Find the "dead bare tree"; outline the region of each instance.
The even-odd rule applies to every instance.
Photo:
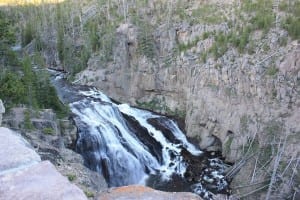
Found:
[[[280,138],[280,141],[278,145],[278,150],[276,155],[274,164],[272,173],[271,180],[269,185],[267,194],[265,199],[267,200],[270,199],[273,187],[273,186],[277,181],[277,173],[280,161],[282,160],[282,156],[285,149],[287,137],[287,134],[285,134],[285,137],[282,143],[282,138]]]

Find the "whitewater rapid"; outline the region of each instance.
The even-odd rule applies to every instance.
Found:
[[[78,130],[78,137],[76,145],[76,151],[82,155],[85,161],[85,165],[91,169],[103,174],[109,186],[112,187],[136,184],[148,185],[162,189],[170,190],[163,183],[172,187],[180,182],[182,188],[176,188],[176,191],[191,191],[200,195],[205,199],[212,199],[213,193],[226,193],[228,187],[228,183],[224,176],[226,167],[220,157],[212,157],[209,153],[202,151],[196,146],[190,143],[184,134],[173,120],[146,110],[136,108],[126,104],[120,104],[116,103],[100,91],[92,87],[71,85],[65,82],[62,76],[57,76],[52,82],[56,88],[59,96],[62,101],[69,105],[74,120]],[[173,182],[176,178],[177,183]]]

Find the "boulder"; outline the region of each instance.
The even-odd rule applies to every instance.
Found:
[[[19,170],[15,172],[7,173],[0,175],[0,200],[6,200],[10,199],[19,200],[23,199],[38,200],[44,199],[53,200],[83,200],[87,199],[82,191],[74,185],[69,183],[66,177],[62,176],[49,161],[43,161],[42,163],[36,164],[24,169]]]
[[[194,194],[185,192],[164,192],[152,189],[148,187],[140,186],[136,185],[132,185],[130,186],[126,186],[122,187],[114,188],[102,193],[97,199],[100,200],[171,200],[169,199],[176,200],[200,200],[202,199],[198,196]]]
[[[0,127],[0,174],[7,170],[12,170],[12,169],[25,167],[41,161],[40,156],[30,147],[29,143],[16,133],[7,128]]]
[[[85,200],[87,199],[82,191],[77,187],[69,182],[66,177],[63,177],[49,161],[45,161],[41,162],[41,158],[34,150],[26,140],[16,133],[7,128],[0,127],[0,200],[6,200],[11,199],[18,200],[25,199],[38,200],[43,199],[54,200],[58,199],[69,200]]]

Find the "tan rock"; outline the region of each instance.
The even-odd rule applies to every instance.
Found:
[[[194,194],[185,192],[164,192],[152,189],[148,187],[141,186],[135,185],[131,185],[133,186],[127,186],[115,188],[101,194],[98,198],[98,200],[200,200],[202,199],[198,196]]]

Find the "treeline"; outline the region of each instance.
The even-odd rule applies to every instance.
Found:
[[[10,19],[2,12],[0,10],[0,56],[1,54],[0,63],[0,97],[8,108],[10,107],[23,105],[34,109],[47,108],[51,108],[56,111],[56,112],[60,118],[67,114],[68,110],[59,100],[53,86],[51,86],[48,73],[42,68],[37,68],[33,71],[32,60],[30,56],[25,56],[21,59],[22,55],[18,55],[11,47],[15,43],[14,26],[14,22]]]
[[[60,102],[58,98],[54,87],[50,83],[49,77],[46,71],[41,70],[36,72],[32,70],[31,61],[30,57],[25,57],[21,63],[22,69],[18,72],[12,72],[9,68],[2,72],[0,76],[0,97],[5,103],[9,107],[20,105],[24,105],[28,107],[36,109],[47,108],[51,108],[56,111],[59,117],[64,117],[68,113],[68,109]]]

